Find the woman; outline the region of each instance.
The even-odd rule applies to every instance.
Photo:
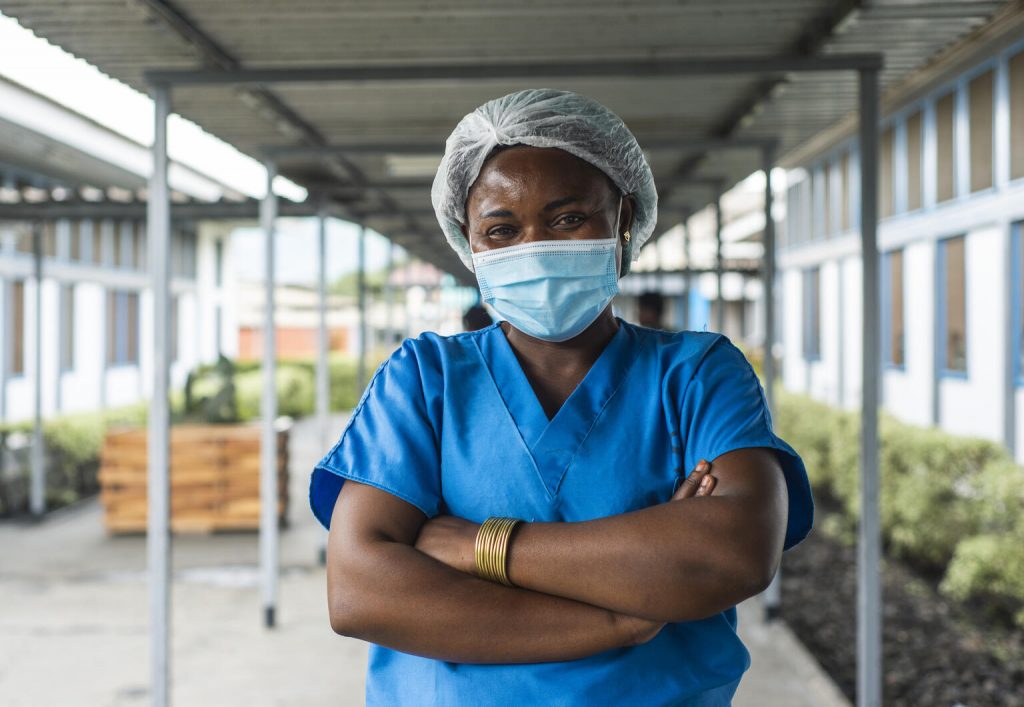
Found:
[[[372,642],[367,681],[368,705],[723,705],[729,703],[750,657],[735,633],[735,604],[765,589],[776,571],[782,550],[799,542],[811,527],[812,502],[804,466],[795,451],[773,434],[761,388],[747,360],[724,336],[705,332],[669,333],[630,325],[611,314],[618,281],[655,227],[657,197],[649,167],[635,139],[619,118],[593,100],[563,91],[531,89],[491,101],[465,117],[451,135],[431,193],[434,207],[449,243],[476,274],[482,295],[503,320],[479,331],[445,337],[429,334],[405,342],[377,371],[340,440],[314,470],[309,497],[314,515],[328,528],[328,602],[333,630]]]

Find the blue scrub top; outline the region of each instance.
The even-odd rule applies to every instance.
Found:
[[[548,420],[499,324],[448,338],[429,333],[407,341],[378,369],[341,437],[312,473],[310,492],[311,511],[326,529],[345,478],[372,485],[413,504],[429,517],[447,513],[481,523],[489,516],[512,516],[531,521],[582,521],[633,511],[669,500],[680,475],[688,474],[702,457],[711,460],[736,448],[765,447],[777,449],[790,497],[785,548],[798,544],[812,528],[813,503],[805,468],[796,451],[774,434],[763,391],[747,359],[724,335],[705,332],[662,332],[620,322],[618,330],[585,377],[552,419]],[[727,705],[751,659],[736,633],[736,612],[733,608],[704,620],[669,624],[652,640],[640,646],[614,649],[573,661],[531,664],[459,664],[410,655],[380,646],[371,646],[365,698],[368,705],[624,705]]]

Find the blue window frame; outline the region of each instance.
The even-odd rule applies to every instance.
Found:
[[[803,270],[802,294],[803,310],[803,356],[808,361],[815,361],[820,360],[820,309],[820,267],[814,267]]]
[[[139,345],[138,293],[112,290],[108,291],[107,332],[107,363],[112,366],[133,365],[138,363]]]
[[[905,346],[906,342],[905,327],[905,296],[904,249],[899,249],[883,254],[881,266],[882,306],[881,311],[882,319],[883,359],[887,366],[901,370],[905,368]]]
[[[1018,386],[1024,386],[1024,284],[1022,280],[1024,276],[1024,222],[1017,222],[1012,226],[1011,245],[1012,254],[1011,277],[1011,291],[1012,301],[1011,305],[1013,328],[1013,354],[1014,376]]]
[[[946,377],[967,377],[967,362],[966,269],[965,235],[941,239],[937,244],[936,271],[937,294],[936,327],[937,366],[940,375]]]

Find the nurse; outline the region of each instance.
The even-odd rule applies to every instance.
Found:
[[[406,341],[377,371],[338,442],[316,466],[310,482],[312,513],[329,530],[327,580],[330,623],[335,632],[371,642],[366,692],[368,705],[728,705],[750,659],[736,632],[735,604],[764,590],[777,570],[781,553],[801,540],[811,529],[813,504],[804,465],[795,451],[774,434],[761,387],[744,355],[723,335],[706,332],[671,333],[631,325],[611,313],[617,283],[655,227],[658,195],[641,147],[620,119],[601,104],[575,93],[544,89],[523,91],[488,102],[462,119],[450,137],[432,189],[432,202],[448,242],[476,275],[482,296],[501,319],[484,329],[448,337],[428,334]]]

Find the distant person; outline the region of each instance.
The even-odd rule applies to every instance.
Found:
[[[654,705],[716,707],[729,704],[751,657],[736,632],[736,604],[764,590],[776,572],[783,549],[798,544],[811,528],[813,499],[799,454],[774,434],[757,377],[739,349],[719,333],[657,331],[615,318],[611,304],[623,276],[656,226],[657,189],[642,150],[620,118],[594,100],[564,90],[524,90],[489,102],[464,118],[449,138],[433,185],[432,203],[449,244],[475,274],[483,300],[503,320],[475,332],[409,339],[380,367],[339,441],[313,469],[309,496],[312,512],[329,533],[326,578],[329,621],[334,632],[371,642],[366,683],[367,707],[405,705],[456,707]]]
[[[642,326],[655,329],[663,329],[663,318],[665,306],[664,296],[660,293],[655,291],[648,291],[641,294],[638,299],[638,323]]]
[[[477,303],[466,310],[462,317],[464,331],[476,331],[489,326],[494,323],[484,306]]]

